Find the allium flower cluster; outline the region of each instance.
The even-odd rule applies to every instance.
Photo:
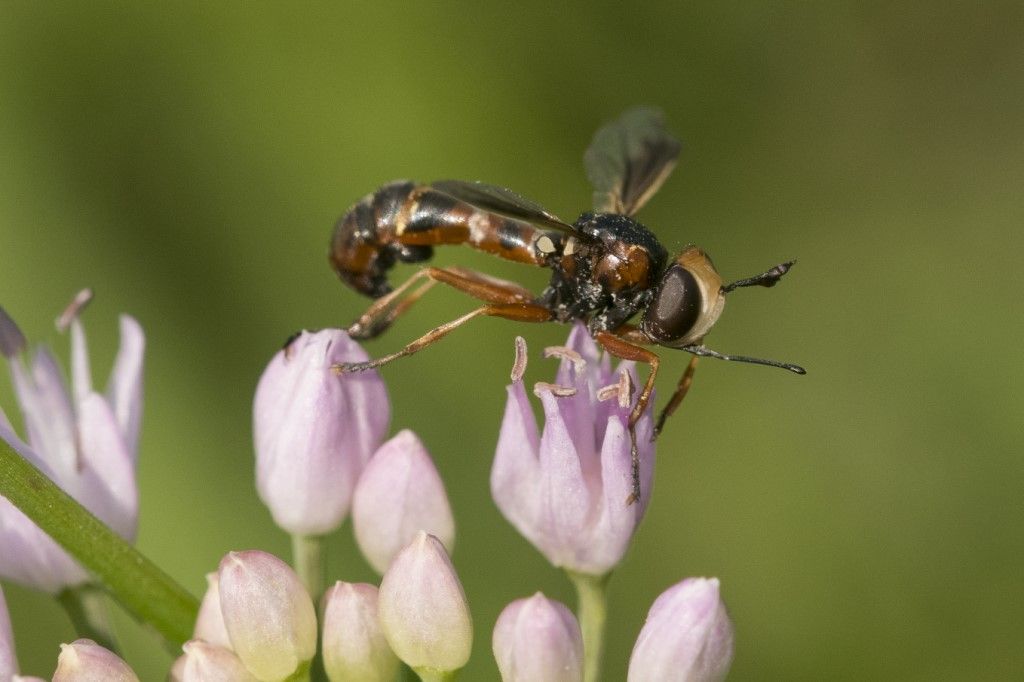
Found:
[[[392,681],[403,662],[426,680],[448,680],[469,661],[474,633],[467,597],[450,557],[455,541],[455,521],[441,478],[422,440],[406,429],[385,442],[391,412],[385,386],[375,371],[338,374],[335,365],[367,360],[365,352],[341,330],[302,332],[274,357],[260,380],[253,405],[257,488],[277,524],[297,538],[313,539],[338,529],[351,510],[357,544],[371,566],[383,576],[379,585],[336,581],[322,596],[319,624],[315,606],[321,587],[273,555],[254,550],[227,553],[208,581],[193,632],[170,674],[178,682],[270,682],[307,679],[319,650],[328,680]],[[650,500],[654,458],[650,409],[642,416],[635,429],[642,497],[634,503],[629,418],[636,382],[634,366],[627,361],[614,370],[582,325],[576,325],[565,346],[546,349],[545,355],[561,360],[554,382],[535,384],[545,420],[538,426],[524,384],[526,346],[520,338],[491,475],[492,498],[506,519],[554,565],[568,571],[581,595],[579,620],[568,607],[539,593],[511,602],[499,615],[490,640],[498,669],[505,682],[592,682],[599,677],[606,578],[624,557]],[[0,411],[0,436],[130,539],[135,527],[134,465],[141,400],[142,332],[131,318],[122,318],[122,345],[106,397],[92,391],[83,331],[74,310],[67,321],[72,337],[72,390],[68,392],[52,355],[40,349],[26,368],[18,360],[26,345],[16,326],[0,310],[0,349],[10,361],[30,443],[19,440]],[[732,659],[733,634],[716,579],[690,578],[668,589],[655,601],[632,651],[628,681],[708,681],[724,679]],[[2,573],[56,591],[86,579],[79,567],[12,507],[0,499]],[[137,680],[125,661],[88,639],[62,645],[54,680]],[[0,682],[18,673],[5,606],[0,593]]]

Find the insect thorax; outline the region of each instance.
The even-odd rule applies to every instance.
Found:
[[[651,232],[641,224],[624,215],[583,213],[573,226],[584,237],[568,236],[559,245],[562,256],[553,262],[551,281],[539,299],[551,309],[558,320],[586,319],[592,332],[614,329],[629,319],[649,301],[652,288],[665,267],[668,257],[667,253]]]

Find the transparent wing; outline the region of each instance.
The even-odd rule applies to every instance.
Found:
[[[577,234],[573,227],[535,203],[506,188],[478,182],[451,180],[445,180],[431,183],[431,187],[476,207],[530,223],[545,228]]]
[[[628,110],[618,119],[599,129],[584,156],[584,163],[588,177],[594,188],[594,207],[595,211],[635,215],[660,187],[674,168],[681,146],[680,142],[665,129],[662,112],[651,107],[637,107]]]

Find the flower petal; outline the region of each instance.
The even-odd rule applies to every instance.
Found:
[[[134,462],[115,417],[105,399],[97,393],[91,393],[79,404],[78,427],[81,467],[80,475],[73,496],[126,540],[133,541],[137,530],[138,498]]]
[[[252,675],[237,656],[231,650],[200,640],[191,640],[183,645],[185,663],[181,676],[183,682],[257,682],[257,678]]]
[[[559,404],[560,399],[548,390],[540,393],[546,420],[539,450],[540,474],[538,490],[534,494],[539,497],[541,504],[539,523],[542,539],[541,551],[557,566],[571,568],[578,543],[586,536],[587,526],[592,523],[591,492],[584,476],[577,447],[562,417]]]
[[[200,639],[212,644],[231,650],[231,641],[225,625],[221,607],[219,592],[219,578],[216,572],[206,574],[207,588],[201,602],[193,633],[193,639]]]
[[[11,363],[11,368],[15,391],[21,407],[29,443],[34,451],[51,466],[57,482],[62,482],[74,475],[78,465],[73,407],[58,364],[48,350],[39,348],[34,355],[30,373],[25,371],[18,362]]]
[[[56,594],[64,588],[85,582],[88,576],[51,538],[42,531],[16,507],[5,498],[0,497],[0,546],[3,550],[0,554],[0,576],[26,586]],[[17,438],[2,410],[0,410],[0,439],[4,440],[18,453],[51,479],[53,474],[48,465],[27,445]]]
[[[139,435],[143,403],[143,373],[145,342],[145,335],[139,323],[130,315],[120,315],[120,345],[107,386],[106,394],[133,458],[137,458]]]
[[[0,497],[0,546],[3,550],[0,554],[0,576],[25,586],[55,594],[68,587],[84,583],[88,580],[88,574],[47,535],[10,502],[6,498]]]

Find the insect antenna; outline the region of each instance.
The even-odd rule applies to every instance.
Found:
[[[764,359],[745,356],[731,355],[723,354],[701,345],[682,346],[680,349],[698,356],[715,358],[720,360],[741,362],[782,368],[800,375],[806,374],[806,370],[798,365],[768,359]]]

